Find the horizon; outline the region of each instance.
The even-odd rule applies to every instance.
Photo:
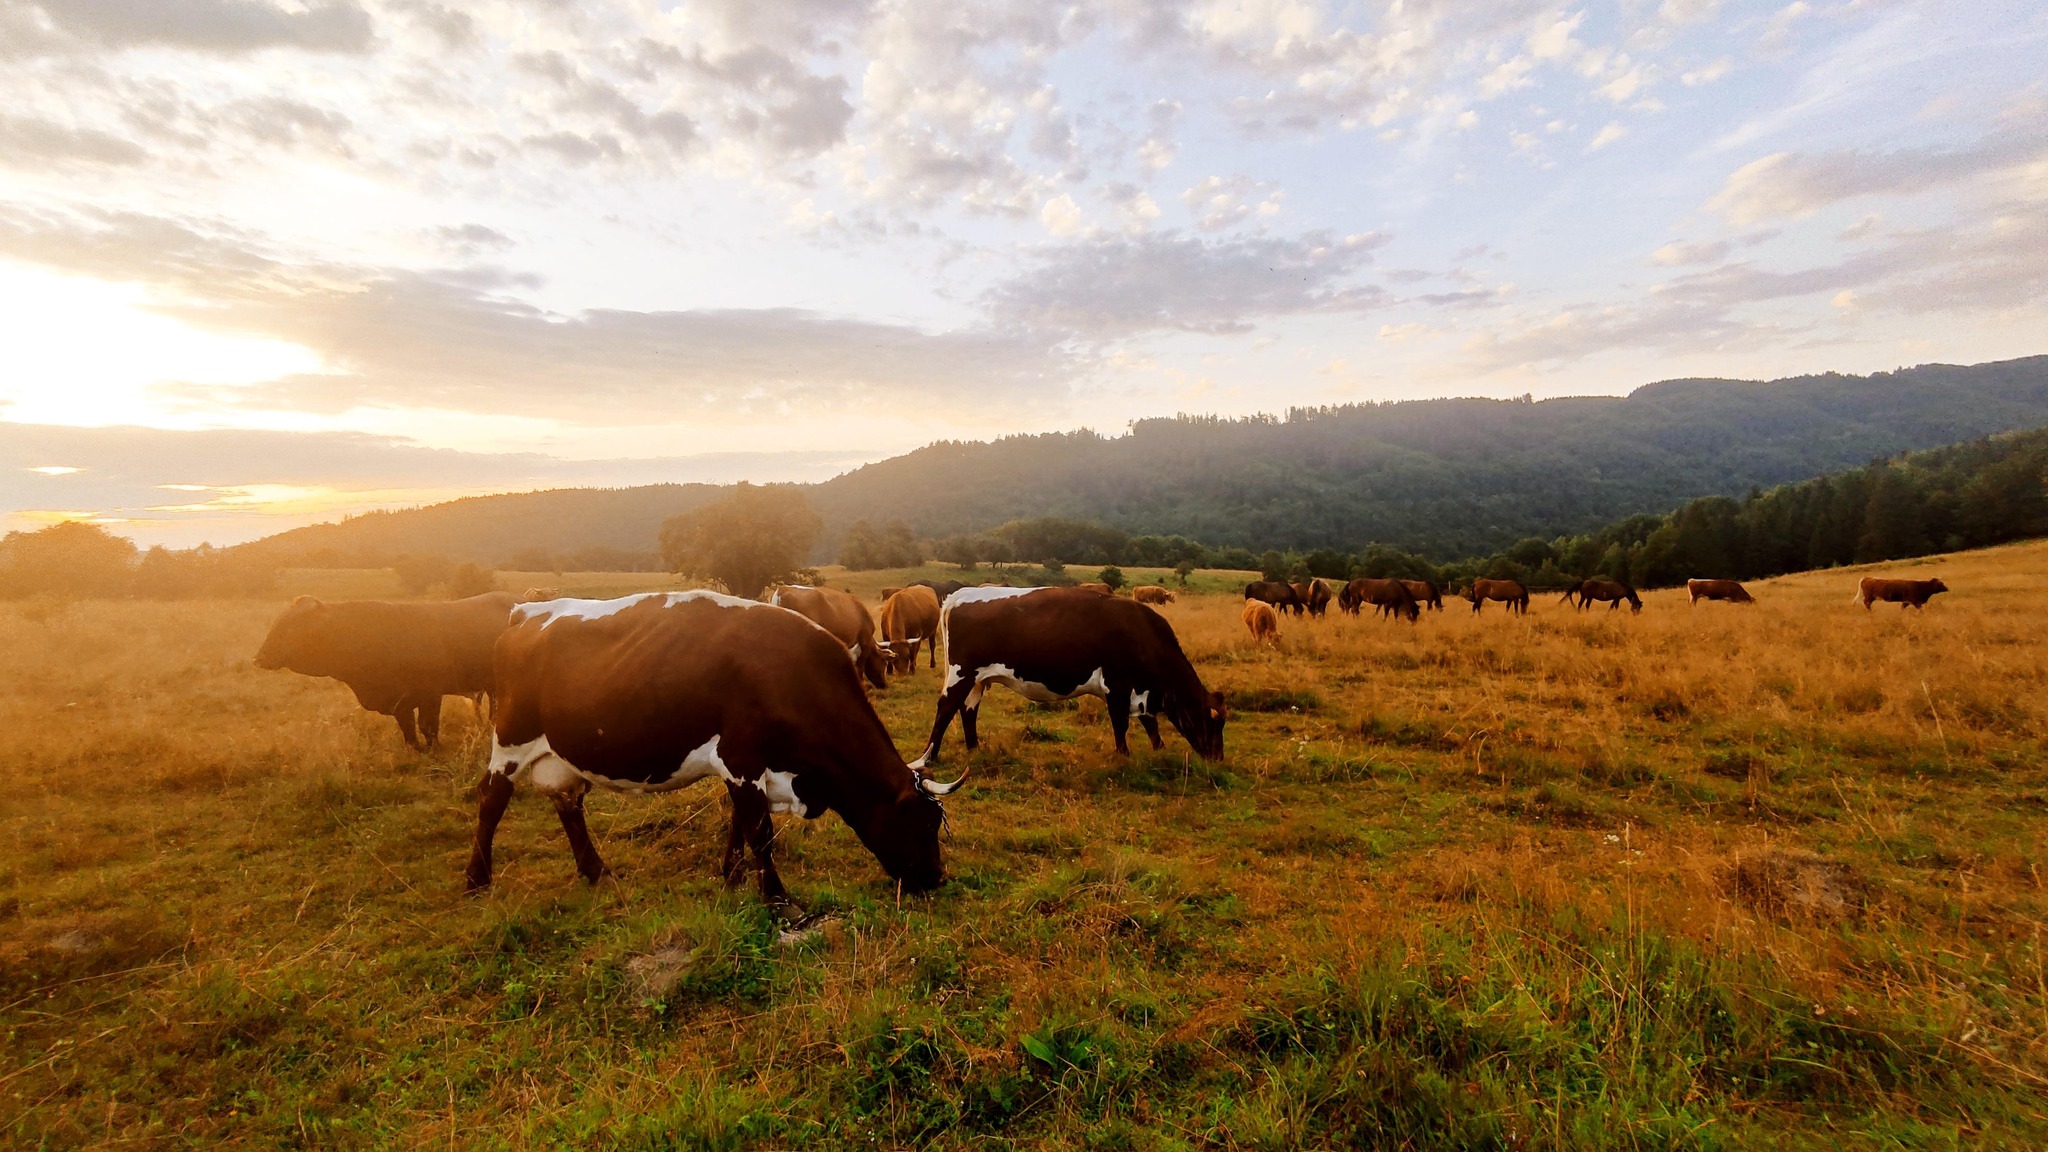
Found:
[[[1177,411],[1240,418],[1302,407],[1424,399],[1610,396],[1677,379],[1763,380],[2034,356],[2048,319],[2048,91],[2038,77],[2048,12],[1910,3],[1416,4],[1061,8],[846,3],[422,7],[372,0],[177,6],[146,18],[104,5],[38,0],[0,15],[11,56],[0,155],[0,327],[12,368],[0,385],[0,528],[87,518],[148,544],[234,543],[359,512],[550,488],[821,480],[937,442],[1111,428]]]

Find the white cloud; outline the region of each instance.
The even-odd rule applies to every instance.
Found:
[[[1720,58],[1702,66],[1685,71],[1681,76],[1682,83],[1689,87],[1697,87],[1713,83],[1727,74],[1732,68],[1732,62],[1726,58]]]
[[[1210,176],[1184,191],[1182,197],[1199,230],[1216,231],[1240,223],[1251,217],[1270,217],[1280,213],[1285,191],[1239,173],[1229,178]]]
[[[1627,129],[1618,122],[1608,122],[1594,137],[1587,146],[1587,152],[1597,151],[1621,139],[1627,135]]]
[[[1056,237],[1071,237],[1081,234],[1085,224],[1084,213],[1068,193],[1061,194],[1045,201],[1038,217],[1047,232]]]

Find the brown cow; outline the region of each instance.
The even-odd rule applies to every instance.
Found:
[[[1631,604],[1633,612],[1640,612],[1642,608],[1641,600],[1633,588],[1624,582],[1603,577],[1596,577],[1583,580],[1565,589],[1562,599],[1570,603],[1577,597],[1576,606],[1583,610],[1596,600],[1608,603],[1610,612],[1618,608],[1621,602],[1626,601]]]
[[[886,659],[877,638],[873,619],[864,603],[850,593],[834,589],[794,585],[777,585],[773,589],[768,603],[792,610],[810,619],[841,640],[847,653],[870,683],[877,688],[886,688]]]
[[[1162,586],[1147,585],[1135,587],[1131,596],[1136,602],[1155,605],[1175,602],[1175,593]]]
[[[988,684],[1001,684],[1036,702],[1049,702],[1093,694],[1104,700],[1118,754],[1128,755],[1126,731],[1130,715],[1137,714],[1155,750],[1163,747],[1156,717],[1163,713],[1200,756],[1213,760],[1222,757],[1225,714],[1221,695],[1206,691],[1164,616],[1132,601],[1064,588],[965,589],[949,598],[942,611],[940,634],[949,665],[926,751],[914,765],[920,768],[935,756],[954,714],[960,715],[967,748],[977,747],[977,711]]]
[[[1333,597],[1328,581],[1320,578],[1313,578],[1305,585],[1296,585],[1297,593],[1302,595],[1309,616],[1317,618],[1323,617]]]
[[[900,590],[882,606],[879,627],[890,670],[901,675],[913,674],[920,644],[929,644],[931,667],[935,669],[938,646],[936,640],[941,607],[936,595],[929,587],[915,586]]]
[[[1298,616],[1302,613],[1305,606],[1300,595],[1292,584],[1281,581],[1256,581],[1247,584],[1244,593],[1245,599],[1262,601],[1271,604],[1279,611],[1291,611]]]
[[[1277,644],[1279,639],[1278,614],[1271,604],[1257,600],[1245,600],[1241,618],[1255,642]]]
[[[1874,602],[1900,603],[1903,609],[1907,607],[1920,610],[1933,595],[1949,591],[1944,582],[1937,578],[1922,580],[1863,577],[1855,599],[1868,611]]]
[[[1526,588],[1520,581],[1511,579],[1482,579],[1473,580],[1463,594],[1472,604],[1474,614],[1478,614],[1486,601],[1495,600],[1503,602],[1507,611],[1526,615],[1529,605],[1529,594]]]
[[[878,598],[880,602],[885,603],[897,593],[903,590],[899,587],[885,587],[879,591]]]
[[[1425,580],[1402,579],[1402,583],[1413,595],[1419,606],[1427,607],[1440,612],[1443,607],[1441,591],[1434,582]]]
[[[1340,608],[1355,616],[1366,603],[1374,605],[1377,613],[1385,613],[1389,619],[1405,616],[1413,624],[1421,614],[1415,596],[1403,580],[1389,578],[1358,578],[1349,582],[1340,597]]]
[[[478,822],[465,880],[473,892],[491,884],[493,836],[520,776],[553,801],[582,878],[593,884],[607,872],[584,823],[583,799],[593,785],[636,793],[670,791],[712,777],[726,783],[733,817],[722,869],[729,884],[743,879],[743,847],[752,848],[763,898],[788,912],[788,899],[770,856],[775,811],[813,819],[836,810],[887,872],[910,891],[929,890],[943,880],[938,834],[944,819],[937,799],[959,785],[936,785],[906,765],[867,698],[838,638],[793,612],[701,589],[606,600],[560,600],[519,608],[495,648],[495,674],[501,696],[489,765],[478,789]]]
[[[1742,584],[1735,580],[1717,579],[1690,579],[1686,582],[1691,605],[1703,599],[1714,601],[1725,601],[1744,604],[1753,603],[1754,599]]]
[[[1081,582],[1073,586],[1079,589],[1106,596],[1113,595],[1113,590],[1106,582]]]
[[[327,602],[301,595],[273,625],[255,658],[256,667],[333,678],[348,686],[365,709],[394,717],[408,746],[429,750],[437,744],[442,696],[492,693],[491,649],[516,602],[508,593],[494,592],[458,601],[435,603],[392,603],[376,601]]]
[[[966,586],[963,582],[955,580],[935,580],[926,579],[911,582],[910,586],[923,586],[932,589],[942,604],[952,593]]]

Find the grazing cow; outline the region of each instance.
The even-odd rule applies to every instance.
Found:
[[[925,580],[912,581],[910,586],[923,586],[931,589],[942,604],[953,593],[966,586],[963,582],[955,580]]]
[[[1529,605],[1529,594],[1526,588],[1520,581],[1511,579],[1482,579],[1473,580],[1463,594],[1472,604],[1473,614],[1478,614],[1486,601],[1495,600],[1503,602],[1507,611],[1526,615]]]
[[[1174,602],[1176,598],[1174,593],[1162,586],[1148,585],[1135,587],[1131,596],[1136,602],[1148,604],[1162,604]]]
[[[1689,579],[1686,584],[1691,603],[1695,604],[1702,599],[1714,601],[1725,601],[1744,604],[1753,603],[1754,599],[1742,584],[1737,581],[1722,579]]]
[[[1855,599],[1868,611],[1874,602],[1900,603],[1903,608],[1924,609],[1925,603],[1934,595],[1950,590],[1939,578],[1921,580],[1863,577]]]
[[[1079,589],[1106,596],[1113,595],[1113,589],[1105,582],[1081,582],[1073,586]]]
[[[1595,577],[1583,580],[1565,590],[1562,599],[1567,602],[1572,602],[1576,596],[1576,606],[1583,611],[1594,601],[1608,602],[1610,612],[1617,608],[1624,600],[1631,604],[1633,612],[1641,612],[1642,602],[1634,589],[1624,582],[1602,577]]]
[[[886,660],[877,639],[873,619],[864,603],[856,596],[840,590],[796,585],[777,585],[773,589],[768,603],[791,610],[808,618],[842,641],[846,652],[869,682],[878,689],[886,687]]]
[[[1268,643],[1276,645],[1279,641],[1278,614],[1271,604],[1257,600],[1245,600],[1241,618],[1256,643]]]
[[[938,646],[936,640],[940,611],[939,601],[929,588],[917,586],[900,590],[883,605],[880,614],[880,629],[890,671],[903,675],[913,674],[920,644],[929,644],[931,667],[935,669]]]
[[[348,686],[364,709],[394,717],[407,746],[424,750],[437,745],[443,695],[481,695],[493,692],[491,650],[516,602],[508,593],[494,592],[452,602],[428,603],[357,601],[327,603],[310,596],[300,596],[273,625],[255,657],[255,666],[335,679]]]
[[[937,785],[906,765],[868,700],[838,638],[797,613],[701,589],[604,600],[564,599],[520,607],[495,647],[495,673],[501,696],[489,765],[478,789],[478,822],[465,880],[473,892],[492,883],[492,840],[519,777],[554,803],[581,877],[594,885],[607,870],[589,837],[582,806],[592,785],[634,793],[671,791],[714,776],[727,786],[733,817],[722,870],[729,884],[743,880],[743,847],[753,850],[763,899],[787,911],[789,901],[770,856],[776,811],[811,818],[836,810],[891,877],[911,891],[930,890],[943,880],[939,840],[944,815],[936,799],[959,785]]]
[[[1299,616],[1305,607],[1301,597],[1292,584],[1281,581],[1255,581],[1247,584],[1244,593],[1245,599],[1262,601],[1271,604],[1279,611],[1291,611]]]
[[[1128,756],[1126,729],[1131,714],[1137,714],[1155,750],[1163,747],[1156,718],[1163,713],[1200,756],[1213,760],[1222,757],[1225,714],[1222,695],[1206,691],[1163,615],[1132,601],[1064,588],[965,589],[948,598],[941,612],[940,635],[949,662],[927,749],[914,766],[921,767],[935,757],[954,714],[960,714],[967,748],[976,748],[978,707],[988,684],[1001,684],[1036,702],[1049,702],[1094,694],[1105,701],[1117,753]]]
[[[1440,612],[1443,608],[1441,590],[1433,581],[1405,579],[1401,582],[1411,593],[1419,605]]]
[[[1403,580],[1389,578],[1358,578],[1349,582],[1340,596],[1340,608],[1355,616],[1366,603],[1374,605],[1377,613],[1384,613],[1389,618],[1404,617],[1412,623],[1419,619],[1420,609],[1414,594]]]

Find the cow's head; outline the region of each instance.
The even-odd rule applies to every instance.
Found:
[[[1934,578],[1927,581],[1927,587],[1929,594],[1945,592],[1949,591],[1947,586],[1940,578]]]
[[[309,664],[318,662],[328,631],[327,606],[314,596],[299,596],[273,625],[253,660],[257,667],[265,670],[288,669],[307,672]]]
[[[1198,689],[1192,700],[1175,700],[1168,710],[1168,717],[1198,754],[1209,760],[1220,760],[1224,754],[1223,733],[1227,712],[1223,693]]]
[[[854,829],[887,873],[909,892],[924,892],[936,888],[945,880],[938,836],[946,815],[938,799],[923,787],[927,782],[917,776],[917,785],[906,795],[877,809],[873,816]]]

